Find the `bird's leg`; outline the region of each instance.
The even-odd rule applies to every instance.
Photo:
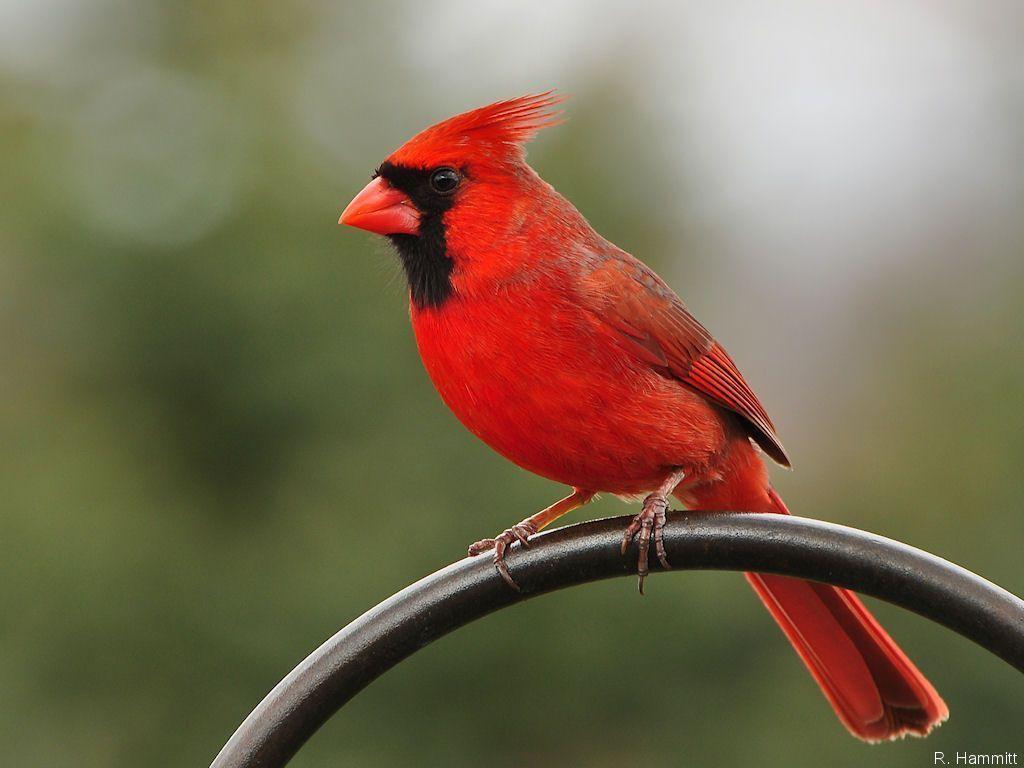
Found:
[[[474,556],[493,549],[493,561],[496,569],[510,587],[519,592],[519,587],[511,576],[505,562],[505,554],[508,547],[517,540],[525,547],[529,546],[528,538],[558,518],[588,503],[595,496],[594,492],[574,488],[573,493],[506,530],[493,539],[483,539],[472,544],[468,550],[469,556]]]
[[[685,477],[685,471],[678,469],[671,473],[659,487],[644,500],[641,512],[637,514],[624,533],[621,546],[621,553],[625,554],[630,543],[638,533],[638,588],[642,595],[644,590],[644,581],[649,572],[648,565],[648,553],[651,539],[654,539],[656,556],[663,568],[667,569],[671,567],[667,560],[663,539],[663,533],[668,505],[668,497]]]

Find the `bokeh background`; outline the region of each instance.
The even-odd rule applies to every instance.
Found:
[[[334,222],[380,160],[421,127],[469,107],[552,86],[570,94],[568,121],[533,144],[530,160],[610,238],[655,266],[731,351],[771,411],[798,469],[773,477],[793,511],[871,529],[946,556],[1021,594],[1024,473],[1024,6],[1017,2],[902,2],[504,3],[156,2],[148,0],[2,0],[0,19],[0,738],[5,766],[205,766],[248,711],[306,653],[363,610],[557,497],[562,489],[506,464],[464,431],[438,400],[416,357],[397,263],[380,242]],[[673,766],[677,765],[931,766],[933,751],[1023,752],[1024,681],[1005,664],[949,632],[881,603],[876,611],[947,698],[953,718],[930,739],[868,748],[847,736],[773,623],[735,573],[654,577],[643,600],[628,579],[572,590],[502,612],[437,643],[372,685],[312,740],[295,765]],[[593,517],[630,511],[609,498],[586,510]]]

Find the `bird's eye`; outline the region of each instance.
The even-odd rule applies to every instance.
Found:
[[[436,192],[443,195],[451,194],[458,186],[461,180],[459,175],[454,169],[448,168],[439,168],[432,173],[430,177],[430,184],[432,189]]]

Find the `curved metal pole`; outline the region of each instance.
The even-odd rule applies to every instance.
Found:
[[[240,726],[215,759],[211,768],[274,768],[285,765],[312,734],[342,706],[377,677],[428,643],[482,616],[522,600],[568,586],[636,573],[635,547],[624,557],[618,552],[627,517],[599,520],[554,530],[531,539],[531,548],[513,547],[507,562],[523,593],[513,592],[494,571],[488,556],[461,560],[407,587],[357,618],[312,653],[272,690]],[[677,569],[756,571],[794,576],[841,586],[888,601],[952,629],[1024,671],[1024,601],[963,568],[905,544],[847,527],[803,518],[772,514],[671,512],[664,534],[668,557]]]

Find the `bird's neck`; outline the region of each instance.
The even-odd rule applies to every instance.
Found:
[[[476,199],[472,205],[456,207],[446,215],[446,244],[455,266],[451,277],[455,292],[469,295],[494,296],[515,285],[554,277],[560,266],[572,261],[577,253],[598,247],[602,240],[575,207],[537,176],[534,183],[522,186],[499,197]]]

